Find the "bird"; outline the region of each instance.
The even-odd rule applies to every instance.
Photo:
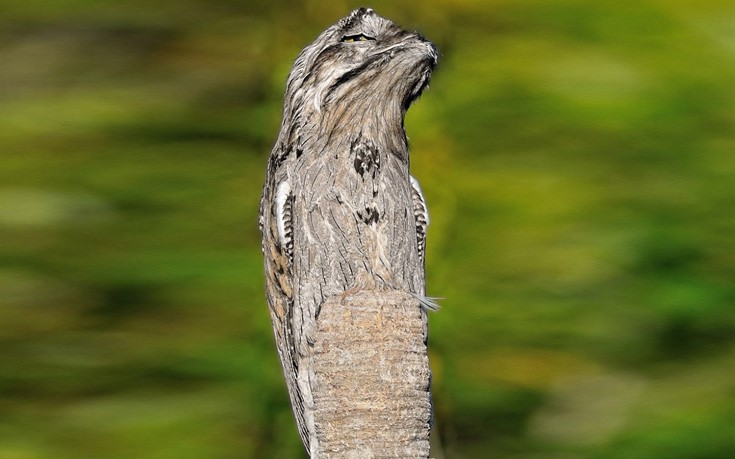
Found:
[[[275,339],[299,433],[307,451],[312,451],[315,440],[313,406],[306,358],[318,336],[317,324],[322,304],[328,298],[360,290],[395,290],[407,292],[417,298],[422,309],[436,309],[434,299],[425,296],[424,279],[428,210],[420,183],[410,174],[408,142],[404,126],[404,114],[426,88],[439,57],[436,46],[416,32],[407,31],[368,8],[358,8],[328,28],[298,54],[287,80],[279,135],[268,158],[258,220],[262,238],[267,298]]]

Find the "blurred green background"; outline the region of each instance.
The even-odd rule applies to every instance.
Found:
[[[424,187],[432,217],[428,243],[428,294],[444,297],[442,310],[429,318],[437,425],[434,458],[591,459],[730,459],[735,458],[735,4],[728,0],[626,0],[603,2],[572,0],[425,0],[419,3],[376,0],[367,5],[408,28],[417,29],[438,45],[443,55],[430,89],[407,115],[413,171]],[[277,133],[285,78],[296,54],[323,29],[361,4],[355,1],[55,0],[3,0],[0,13],[0,459],[158,458],[305,458],[294,425],[272,339],[265,301],[256,214],[266,159]]]

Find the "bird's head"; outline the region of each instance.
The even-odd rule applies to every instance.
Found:
[[[289,78],[286,93],[286,105],[291,107],[292,115],[308,113],[326,116],[333,123],[359,123],[371,116],[391,116],[401,123],[406,110],[427,86],[433,69],[438,59],[436,47],[417,33],[404,30],[390,21],[378,15],[371,9],[361,8],[355,10],[319,35],[315,41],[305,48],[297,58]]]

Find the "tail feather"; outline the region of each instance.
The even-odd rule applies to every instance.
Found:
[[[437,311],[441,308],[437,300],[442,300],[445,298],[437,297],[431,297],[418,295],[414,294],[414,297],[419,300],[422,308],[429,311]]]

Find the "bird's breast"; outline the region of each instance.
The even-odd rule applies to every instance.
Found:
[[[294,187],[295,197],[293,209],[294,233],[294,262],[302,277],[312,277],[333,295],[355,287],[414,291],[414,277],[412,268],[418,261],[415,244],[415,229],[407,165],[387,151],[382,151],[374,142],[360,140],[352,142],[335,155],[323,155],[310,163],[303,164],[298,172],[298,184]]]

